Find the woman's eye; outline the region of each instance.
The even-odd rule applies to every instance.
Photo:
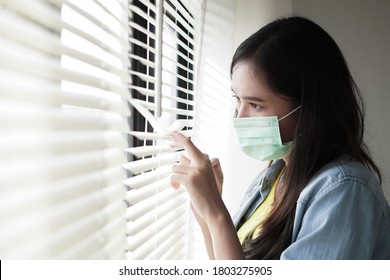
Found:
[[[258,110],[264,109],[263,108],[263,107],[259,105],[254,103],[250,103],[250,106],[255,109]]]

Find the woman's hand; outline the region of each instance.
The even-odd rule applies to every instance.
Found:
[[[223,204],[221,196],[223,179],[223,174],[218,159],[209,159],[208,155],[204,154],[193,144],[191,140],[180,133],[176,132],[173,132],[169,135],[174,139],[170,146],[174,147],[183,148],[187,151],[189,158],[181,155],[179,164],[172,167],[171,185],[175,188],[179,188],[182,184],[186,189],[191,198],[192,204],[196,211],[203,220],[207,221],[214,215],[218,215],[219,212]]]
[[[210,259],[215,259],[212,242],[212,239],[207,225],[194,206],[191,201],[191,208],[195,218],[199,225],[203,235],[208,255]],[[213,168],[214,175],[218,186],[218,190],[221,196],[222,193],[223,175],[220,164],[218,159],[212,157],[211,164]],[[180,164],[184,166],[191,166],[191,160],[183,155],[180,155],[179,160]],[[174,188],[179,187],[179,184],[174,184]]]
[[[182,156],[178,165],[173,166],[172,170],[171,183],[173,187],[177,188],[183,185],[190,196],[195,215],[198,215],[197,219],[202,229],[204,235],[208,253],[211,259],[244,259],[243,251],[238,239],[236,231],[228,211],[221,198],[223,176],[220,165],[218,160],[210,160],[208,156],[204,154],[185,136],[177,132],[172,132],[171,137],[173,138],[172,147],[184,148],[187,151],[189,158]]]
[[[217,158],[212,158],[210,159],[214,174],[217,184],[220,195],[222,195],[223,186],[223,182],[224,178],[220,162]]]
[[[220,163],[220,161],[216,158],[211,158],[210,160],[211,164],[217,184],[220,195],[222,195],[223,185],[224,176],[222,170]],[[192,161],[183,155],[180,155],[179,160],[180,164],[183,165],[190,166],[191,162]],[[180,186],[174,186],[173,187],[177,188]],[[204,154],[205,157],[208,157],[206,156],[208,155]]]

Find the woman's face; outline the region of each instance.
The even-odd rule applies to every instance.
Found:
[[[233,69],[231,86],[237,101],[236,109],[238,113],[237,118],[254,117],[275,116],[279,119],[292,111],[297,107],[296,103],[286,99],[281,98],[278,94],[270,90],[263,80],[255,76],[252,68],[248,62],[243,61],[238,63]],[[279,124],[282,141],[284,143],[292,140],[294,136],[294,133],[297,121],[298,112],[295,112],[279,122]]]

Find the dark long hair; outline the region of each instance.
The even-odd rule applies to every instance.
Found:
[[[250,62],[258,78],[262,78],[273,91],[292,100],[302,106],[299,113],[294,139],[294,148],[292,152],[286,169],[284,185],[272,211],[262,225],[261,235],[254,239],[247,238],[243,246],[247,259],[278,259],[283,251],[291,244],[291,237],[297,199],[312,176],[327,163],[346,153],[373,171],[381,182],[381,173],[372,158],[363,140],[364,124],[364,111],[361,96],[348,68],[347,64],[340,50],[334,40],[320,27],[310,20],[299,17],[289,17],[274,21],[262,28],[247,39],[239,46],[234,55],[231,66],[231,73],[236,64],[241,61]]]

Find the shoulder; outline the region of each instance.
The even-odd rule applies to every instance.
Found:
[[[362,192],[372,194],[381,205],[387,203],[380,185],[377,179],[370,170],[361,163],[347,156],[343,156],[327,164],[317,172],[309,182],[299,197],[298,202],[302,204],[311,204],[316,200],[326,195],[328,196],[332,194],[336,195],[345,192],[356,195]]]
[[[387,232],[390,233],[390,208],[383,191],[379,182],[372,172],[361,163],[346,156],[344,156],[329,163],[318,171],[309,182],[298,198],[296,214],[297,218],[305,216],[308,212],[313,213],[321,213],[326,216],[331,213],[342,213],[350,218],[353,216],[361,216],[371,220],[373,216],[382,219],[383,226],[387,228]]]
[[[347,157],[343,157],[329,163],[316,173],[301,193],[297,203],[291,245],[284,253],[283,258],[324,259],[388,259],[390,244],[390,208],[378,181],[371,171],[362,164]]]

